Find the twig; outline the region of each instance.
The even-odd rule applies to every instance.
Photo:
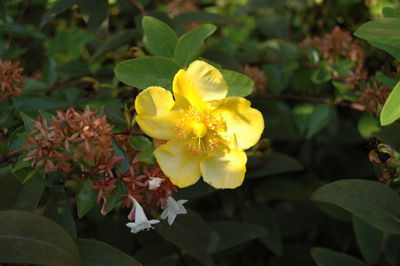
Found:
[[[50,87],[47,89],[47,93],[49,93],[59,88],[69,85],[73,85],[73,84],[81,82],[80,78],[72,77],[62,81],[58,82],[54,84]]]
[[[145,12],[144,8],[138,3],[134,0],[128,0],[131,4],[137,8],[142,14]]]
[[[16,21],[16,24],[19,24],[21,21],[31,1],[32,0],[25,0],[24,5]],[[7,42],[7,47],[10,48],[12,44],[13,39],[13,35],[12,37],[11,35]]]
[[[300,101],[318,103],[324,103],[331,104],[356,110],[360,111],[364,111],[366,110],[366,106],[360,104],[354,103],[349,102],[341,100],[332,100],[324,98],[312,97],[312,96],[290,95],[277,95],[267,94],[267,95],[260,96],[263,97],[267,99],[278,100],[283,100]]]
[[[22,149],[17,151],[11,152],[4,155],[0,160],[0,164],[5,163],[11,160],[12,158],[17,157],[23,153]]]

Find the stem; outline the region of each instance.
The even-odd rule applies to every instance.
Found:
[[[128,0],[131,4],[137,8],[142,14],[145,12],[144,8],[138,3],[134,0]]]
[[[63,81],[58,82],[54,84],[50,87],[47,90],[47,94],[48,94],[55,90],[64,86],[71,85],[81,82],[80,78],[76,78],[72,77],[72,78],[67,79]]]
[[[12,158],[17,157],[23,153],[22,149],[17,151],[11,152],[4,155],[0,160],[0,164],[5,163],[11,160]]]
[[[300,101],[301,101],[317,103],[324,103],[331,104],[356,110],[360,111],[364,111],[366,110],[366,106],[357,103],[353,103],[341,100],[332,100],[328,99],[309,96],[293,95],[277,95],[267,94],[267,95],[260,96],[267,99],[278,100]]]
[[[24,5],[16,21],[15,20],[16,24],[19,24],[21,21],[31,1],[32,0],[25,0]],[[11,35],[7,42],[7,47],[10,48],[12,44],[13,39],[13,35],[12,37]]]

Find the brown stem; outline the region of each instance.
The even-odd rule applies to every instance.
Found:
[[[142,14],[145,12],[144,8],[138,3],[134,0],[128,0],[131,4],[137,8]]]
[[[58,82],[54,84],[50,87],[47,89],[47,93],[50,93],[55,90],[64,86],[71,85],[81,82],[80,79],[81,78],[76,78],[72,77],[62,81]]]
[[[120,132],[116,132],[112,133],[113,136],[122,135],[132,136],[135,135],[146,135],[143,132],[139,131],[131,131],[127,130],[129,131]]]
[[[23,153],[23,151],[21,150],[17,151],[16,151],[5,154],[0,160],[0,164],[5,163],[11,160],[12,158],[17,157]]]
[[[278,100],[282,100],[301,101],[317,103],[324,103],[331,104],[348,108],[360,111],[364,111],[366,110],[366,106],[357,103],[353,103],[341,100],[332,100],[324,98],[312,97],[313,96],[292,95],[275,95],[269,94],[261,96],[267,99]]]

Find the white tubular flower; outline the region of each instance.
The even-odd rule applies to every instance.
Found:
[[[159,188],[161,184],[164,180],[164,178],[152,177],[150,177],[149,184],[149,190],[155,190]]]
[[[168,197],[167,200],[167,205],[160,217],[161,219],[165,219],[168,218],[168,224],[171,225],[174,221],[177,215],[180,214],[185,214],[188,212],[187,211],[183,206],[183,204],[187,202],[187,200],[183,200],[175,201],[172,197]]]
[[[130,197],[130,198],[134,204],[135,212],[135,222],[130,222],[125,225],[132,229],[131,230],[132,233],[137,233],[143,230],[147,230],[155,228],[151,225],[159,223],[160,221],[156,219],[148,220],[141,205],[132,197]]]

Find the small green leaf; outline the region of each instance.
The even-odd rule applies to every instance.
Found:
[[[143,29],[145,36],[146,40],[146,44],[149,46],[149,50],[156,56],[174,57],[174,51],[177,41],[177,37],[175,32],[168,25],[161,21],[153,17],[148,16],[144,16],[142,22]]]
[[[98,192],[94,189],[91,187],[95,184],[89,179],[85,179],[83,180],[82,180],[76,194],[76,201],[77,205],[78,217],[81,218],[87,214],[96,204],[96,200]]]
[[[28,132],[33,130],[34,129],[33,124],[34,122],[35,124],[35,120],[33,119],[29,116],[22,112],[21,111],[20,115],[24,123],[25,128],[26,132],[27,130]]]
[[[15,206],[15,209],[25,210],[29,211],[34,210],[37,206],[42,196],[44,190],[44,186],[42,185],[30,184],[25,184],[19,196]]]
[[[331,250],[325,248],[321,248],[317,247],[318,248],[313,248],[311,251],[311,255],[315,262],[316,262],[317,266],[339,266],[337,265],[346,266],[367,266],[367,264],[356,258],[347,254]]]
[[[333,182],[323,186],[313,193],[311,199],[317,201],[327,202],[338,206],[350,212],[354,215],[368,223],[384,231],[396,234],[400,234],[400,204],[400,196],[390,188],[383,184],[375,181],[354,179],[347,179]]]
[[[398,82],[391,92],[384,105],[380,115],[380,121],[382,126],[385,126],[390,124],[397,120],[400,116],[400,104],[399,106],[400,98],[400,82]]]
[[[77,0],[78,5],[81,12],[88,15],[89,17],[87,22],[90,30],[97,30],[106,19],[108,15],[108,0]]]
[[[255,85],[253,80],[247,76],[243,74],[236,72],[228,70],[221,70],[221,72],[228,86],[228,95],[226,96],[238,96],[243,97],[247,96],[252,93],[253,90]]]
[[[178,71],[180,67],[172,60],[167,58],[159,57],[146,57],[140,58],[127,60],[120,63],[115,67],[115,74],[118,79],[122,82],[130,86],[136,87],[140,89],[145,89],[151,86],[160,86],[168,90],[172,90],[172,81],[175,75]]]
[[[333,116],[334,109],[332,105],[326,104],[317,104],[319,105],[315,105],[313,111],[310,116],[308,122],[308,128],[306,136],[307,139],[309,139],[329,124]]]
[[[76,242],[78,246],[81,256],[83,266],[107,266],[111,265],[126,266],[138,266],[143,265],[132,257],[108,244],[96,240],[88,239],[77,239]]]
[[[130,142],[136,150],[141,151],[145,150],[151,147],[152,147],[153,144],[152,141],[148,138],[144,136],[138,135],[137,136],[133,136],[130,138]]]
[[[360,134],[364,139],[368,139],[372,137],[375,133],[379,132],[381,129],[379,122],[379,121],[376,117],[369,115],[365,115],[359,119],[357,123],[357,128]]]
[[[379,257],[379,256],[383,249],[385,233],[382,231],[374,227],[353,215],[353,225],[355,233],[358,246],[363,256],[367,262],[371,264],[375,264]]]
[[[390,7],[384,7],[382,10],[382,12],[384,16],[384,17],[389,18],[389,17],[400,18],[400,12]]]
[[[319,64],[318,69],[317,69],[313,72],[311,76],[311,80],[316,84],[321,84],[327,82],[332,79],[331,71],[330,69],[330,65],[326,62],[324,61]]]
[[[54,4],[52,8],[47,11],[44,15],[40,24],[40,27],[42,27],[55,17],[60,14],[69,9],[75,4],[75,0],[60,0]]]
[[[11,209],[13,209],[18,199],[19,195],[23,189],[23,185],[22,185],[21,181],[16,178],[10,173],[5,172],[7,173],[0,174],[0,210]]]
[[[175,48],[175,52],[174,53],[176,62],[183,67],[188,66],[200,52],[203,45],[205,39],[215,32],[217,26],[210,24],[205,24],[194,29],[180,36]]]
[[[267,158],[260,160],[259,164],[262,164],[262,167],[255,167],[255,170],[252,170],[249,166],[249,171],[246,176],[249,177],[263,177],[280,174],[299,171],[303,171],[303,165],[297,160],[285,154],[278,152],[272,152]],[[258,162],[257,158],[254,158],[253,162]]]
[[[24,211],[12,210],[0,211],[0,251],[0,261],[6,263],[18,263],[39,264],[69,266],[76,266],[80,265],[80,257],[78,249],[71,237],[58,225],[49,219],[34,213]]]
[[[110,196],[108,203],[108,207],[107,211],[109,212],[111,211],[121,203],[123,199],[120,195],[127,194],[127,192],[126,187],[124,183],[120,181],[116,181],[118,182],[115,182],[115,189],[111,191]]]
[[[118,167],[117,165],[117,170],[122,174],[126,173],[128,170],[130,165],[129,160],[129,159],[126,153],[121,147],[118,143],[117,141],[113,140],[112,145],[115,152],[115,155],[123,158],[123,161],[119,163]]]
[[[153,164],[155,160],[154,157],[154,152],[155,148],[152,146],[148,148],[140,152],[139,152],[137,156],[139,160],[145,162],[149,164]]]

